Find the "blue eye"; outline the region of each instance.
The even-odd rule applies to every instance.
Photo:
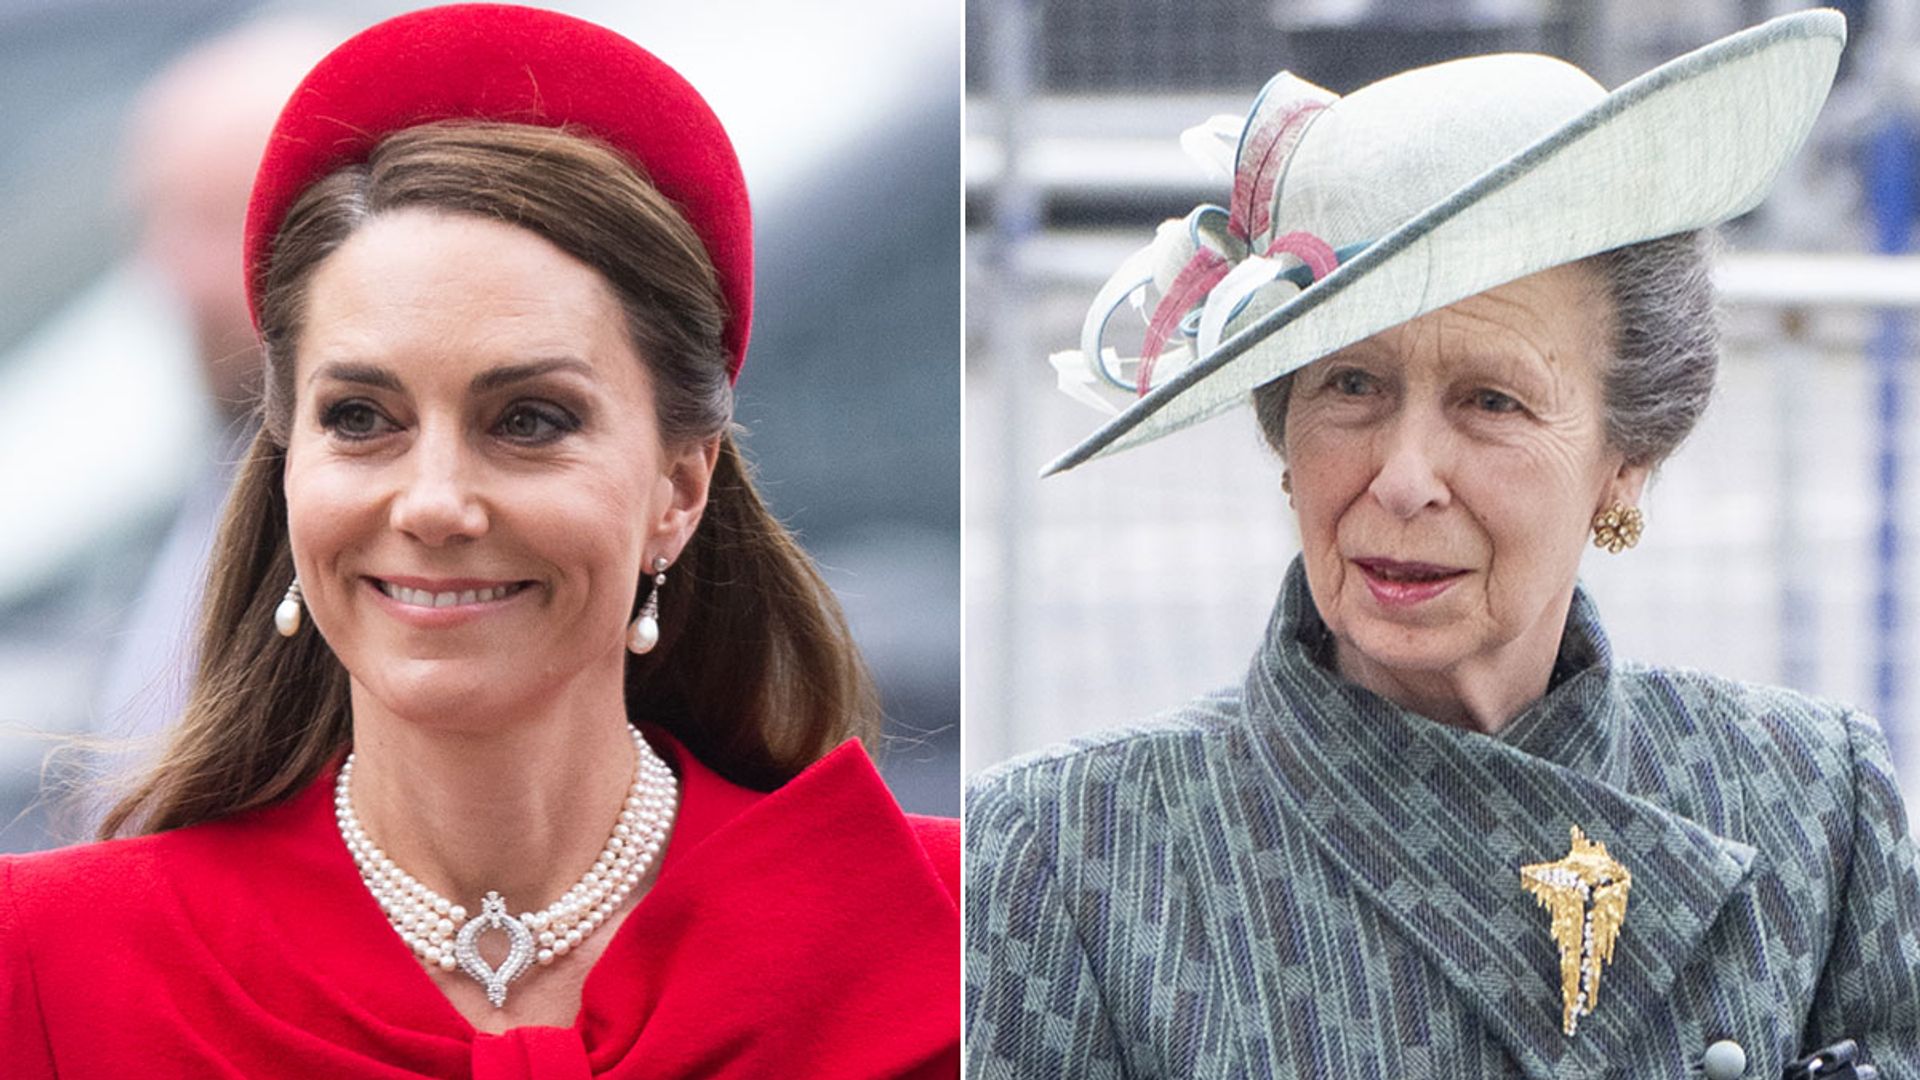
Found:
[[[503,413],[496,426],[496,432],[511,441],[531,445],[545,444],[579,429],[580,421],[566,410],[547,403],[529,402],[516,402]]]
[[[1351,396],[1359,396],[1371,393],[1376,389],[1377,384],[1373,376],[1362,370],[1348,368],[1336,372],[1328,382],[1339,393]]]
[[[1494,413],[1507,413],[1521,411],[1521,405],[1516,399],[1498,391],[1487,389],[1480,389],[1473,394],[1473,405],[1482,411]]]
[[[373,438],[392,426],[373,404],[361,399],[350,399],[324,407],[319,423],[323,429],[342,439],[357,441]]]

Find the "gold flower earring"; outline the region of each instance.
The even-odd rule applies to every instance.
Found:
[[[1591,525],[1595,546],[1616,554],[1625,549],[1636,546],[1642,535],[1644,527],[1644,513],[1637,507],[1617,502],[1596,514]]]

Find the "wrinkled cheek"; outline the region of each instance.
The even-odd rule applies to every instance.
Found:
[[[1331,494],[1340,478],[1294,471],[1293,511],[1300,545],[1316,584],[1330,584],[1325,575],[1336,570],[1340,564],[1341,534],[1349,505]]]
[[[1486,587],[1486,604],[1491,622],[1515,632],[1537,623],[1542,613],[1560,594],[1570,589],[1578,567],[1579,549],[1564,550],[1559,523],[1541,520],[1522,531],[1494,543],[1494,554]]]
[[[1308,512],[1302,514],[1300,525],[1302,550],[1305,561],[1310,592],[1317,610],[1330,627],[1338,630],[1344,623],[1340,609],[1346,601],[1347,575],[1338,540],[1338,522],[1329,517]]]

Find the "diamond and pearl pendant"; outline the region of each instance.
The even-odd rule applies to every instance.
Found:
[[[484,898],[481,915],[461,928],[454,944],[454,956],[460,969],[485,987],[488,998],[495,1007],[504,1007],[507,985],[522,975],[532,966],[535,956],[533,933],[526,925],[508,915],[504,899],[496,892],[489,891]],[[476,943],[480,931],[498,928],[509,935],[509,953],[498,968],[491,967],[480,955]]]
[[[485,894],[480,913],[469,920],[467,910],[432,891],[401,869],[368,837],[353,810],[350,795],[353,754],[342,765],[336,785],[336,821],[365,883],[398,934],[421,961],[448,971],[459,970],[483,986],[494,1007],[504,1007],[508,985],[537,966],[546,966],[571,952],[607,920],[645,876],[662,849],[677,806],[677,787],[674,775],[634,729],[636,760],[634,779],[608,842],[586,874],[554,903],[540,911],[511,916],[504,898],[494,890]],[[497,929],[508,936],[507,955],[496,968],[479,955],[478,938]]]

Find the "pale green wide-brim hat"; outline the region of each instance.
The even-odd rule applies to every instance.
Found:
[[[1211,149],[1234,176],[1231,207],[1206,207],[1162,227],[1155,243],[1124,263],[1090,310],[1078,350],[1053,356],[1064,389],[1116,415],[1046,468],[1049,474],[1147,442],[1245,403],[1255,388],[1385,329],[1524,276],[1626,245],[1718,224],[1755,207],[1807,136],[1832,84],[1845,36],[1844,18],[1824,8],[1783,16],[1688,53],[1610,91],[1560,59],[1522,53],[1478,56],[1399,73],[1341,98],[1283,72],[1265,88],[1247,118],[1191,130],[1181,141],[1204,156]],[[1156,292],[1144,361],[1121,359],[1101,342],[1111,313]]]

